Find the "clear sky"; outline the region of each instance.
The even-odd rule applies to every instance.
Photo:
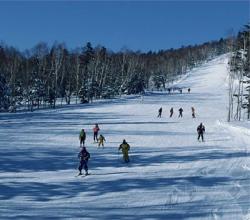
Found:
[[[32,47],[39,42],[47,42],[50,46],[54,41],[65,42],[70,49],[85,45],[88,40],[95,46],[99,44],[104,46],[114,51],[117,51],[124,47],[134,50],[148,51],[151,50],[156,51],[160,49],[178,48],[184,45],[190,45],[197,44],[212,40],[216,40],[222,37],[226,37],[231,28],[236,32],[241,29],[243,25],[250,21],[249,14],[250,14],[249,1],[155,1],[150,1],[60,1],[0,1],[0,40],[11,46],[15,46],[21,50],[28,49]]]

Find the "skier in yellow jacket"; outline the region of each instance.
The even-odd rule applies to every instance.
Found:
[[[104,136],[101,134],[98,139],[98,146],[99,148],[102,144],[103,149],[104,147],[104,141],[106,141]]]
[[[130,150],[130,146],[126,141],[125,139],[124,139],[122,144],[120,146],[118,150],[120,150],[118,151],[122,150],[124,162],[128,163],[129,162],[129,158],[128,151]]]

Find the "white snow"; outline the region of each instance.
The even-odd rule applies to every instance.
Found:
[[[227,56],[223,55],[190,72],[177,86],[191,88],[190,95],[184,89],[183,94],[148,93],[142,101],[140,97],[134,97],[103,101],[86,105],[76,105],[54,110],[43,110],[31,113],[0,114],[0,219],[148,219],[223,219],[227,220],[250,219],[250,161],[249,157],[250,139],[249,124],[233,123],[227,123]],[[79,144],[78,137],[81,128],[85,128],[87,132],[86,146],[91,154],[89,165],[91,175],[86,177],[75,177],[77,173]],[[93,144],[92,129],[95,123],[99,123],[101,130],[107,141],[104,149],[97,149],[97,145]],[[121,155],[117,150],[124,137],[131,146],[131,161],[128,165],[123,163]],[[204,143],[197,141],[196,128],[201,121],[205,124],[206,130]],[[193,119],[190,114],[192,105],[196,108],[197,118]],[[181,106],[184,110],[184,118],[178,118],[177,111]],[[163,118],[157,118],[158,109],[162,106],[163,110]],[[172,106],[175,110],[173,118],[169,118],[169,111]]]

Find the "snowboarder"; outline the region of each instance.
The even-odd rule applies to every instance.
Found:
[[[161,118],[162,112],[162,106],[158,111],[158,116],[156,116]]]
[[[122,150],[124,162],[128,163],[129,162],[129,158],[128,151],[130,150],[130,146],[126,141],[125,139],[124,139],[122,144],[119,146],[118,151]]]
[[[177,117],[183,117],[183,113],[182,115],[183,112],[183,109],[181,107],[179,110],[179,116]]]
[[[80,143],[80,147],[83,146],[84,146],[86,138],[86,134],[83,128],[80,132],[79,137]]]
[[[173,107],[170,109],[170,119],[172,117],[174,112]]]
[[[203,135],[205,132],[205,127],[201,122],[200,124],[197,128],[198,138],[196,139],[200,140],[200,136],[203,142],[204,140],[204,135]]]
[[[191,107],[192,115],[193,118],[195,118],[195,111],[194,107]]]
[[[78,157],[80,159],[80,163],[78,168],[79,172],[78,176],[79,175],[82,175],[82,169],[86,170],[85,171],[85,175],[88,175],[88,161],[90,157],[90,153],[86,150],[86,147],[82,147],[82,150],[79,152]]]
[[[94,143],[95,141],[98,142],[98,133],[100,129],[98,125],[99,124],[95,124],[95,127],[93,129],[94,134],[93,139],[94,137]]]
[[[98,141],[98,146],[99,148],[102,144],[103,149],[104,147],[104,141],[106,141],[104,136],[101,134],[100,135],[98,139],[99,143]]]

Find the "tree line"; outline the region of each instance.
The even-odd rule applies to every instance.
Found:
[[[44,42],[39,43],[31,49],[21,52],[15,48],[4,44],[0,44],[0,111],[14,111],[18,108],[31,110],[48,107],[55,108],[58,102],[70,104],[71,103],[85,103],[90,102],[94,99],[104,99],[113,97],[124,94],[139,94],[148,89],[165,90],[166,86],[185,73],[205,61],[230,50],[230,39],[221,39],[217,41],[207,42],[201,45],[187,46],[176,49],[161,50],[157,52],[142,52],[125,49],[115,52],[109,50],[103,46],[94,46],[89,41],[83,47],[69,50],[64,43],[55,43],[50,47]]]
[[[245,118],[250,119],[250,24],[244,26],[240,32],[238,33],[237,37],[231,40],[231,55],[229,61],[229,65],[230,69],[229,74],[229,102],[228,121],[235,120],[241,120]]]

